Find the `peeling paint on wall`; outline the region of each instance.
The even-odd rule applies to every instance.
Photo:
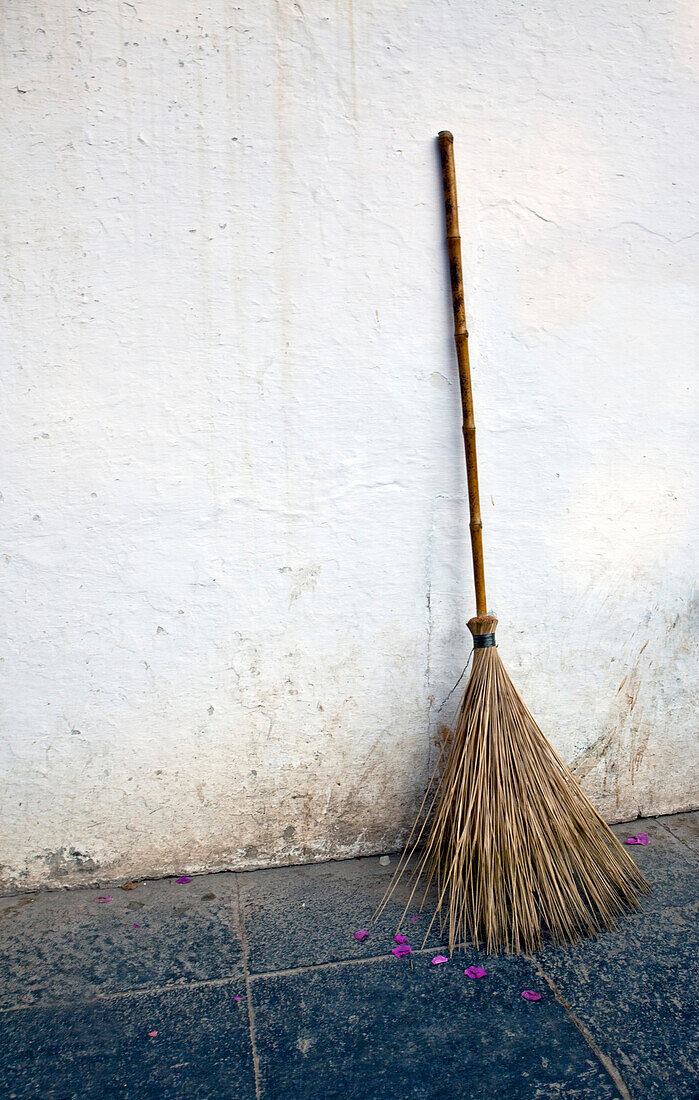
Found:
[[[26,2],[2,7],[3,163],[3,452],[4,708],[1,752],[0,885],[4,890],[337,858],[392,849],[404,838],[458,695],[449,695],[468,657],[472,602],[463,463],[435,132],[449,126],[456,138],[484,509],[487,581],[504,660],[536,717],[609,821],[690,809],[696,800],[695,489],[696,236],[691,219],[696,163],[692,49],[687,5],[584,5],[476,3],[325,3],[159,4]]]

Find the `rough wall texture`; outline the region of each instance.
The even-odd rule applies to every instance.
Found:
[[[470,311],[490,605],[500,617],[500,650],[531,709],[609,820],[677,811],[697,805],[692,632],[692,372],[696,360],[691,203],[696,164],[690,3],[398,0],[247,0],[231,3],[8,0],[3,6],[3,432],[5,679],[0,881],[6,888],[312,860],[378,851],[398,844],[425,782],[433,735],[457,702],[442,704],[470,653],[465,622],[473,611],[459,411],[446,276],[436,131],[455,132]]]

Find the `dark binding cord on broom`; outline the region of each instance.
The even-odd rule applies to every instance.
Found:
[[[651,889],[636,865],[582,791],[575,778],[539,728],[507,674],[494,639],[497,621],[486,609],[473,408],[464,302],[452,134],[439,134],[442,164],[457,357],[460,377],[477,615],[467,623],[473,637],[473,667],[452,728],[443,741],[437,764],[396,871],[374,918],[378,917],[407,871],[414,882],[403,917],[420,889],[422,909],[434,888],[437,897],[425,943],[436,920],[442,932],[447,929],[450,952],[468,940],[491,951],[529,952],[541,946],[543,933],[559,944],[617,927],[621,917],[639,907],[638,897]]]

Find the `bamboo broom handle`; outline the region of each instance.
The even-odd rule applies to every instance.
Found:
[[[459,373],[463,416],[463,431],[465,450],[470,517],[470,528],[477,616],[487,615],[482,540],[482,525],[480,509],[474,417],[464,297],[461,250],[461,239],[459,233],[457,195],[453,148],[453,135],[447,131],[439,133],[439,144],[441,157],[446,218],[447,242],[449,256],[454,322],[454,332]]]

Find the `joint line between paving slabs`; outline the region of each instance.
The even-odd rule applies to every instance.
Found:
[[[66,994],[43,1001],[10,1005],[0,1007],[0,1017],[4,1014],[21,1011],[40,1011],[50,1006],[71,1005],[78,1001],[82,1003],[91,1003],[93,999],[105,1001],[151,996],[175,991],[192,990],[230,985],[234,987],[238,979],[228,976],[221,978],[165,982],[161,985],[146,985],[120,990],[72,995]],[[257,980],[280,977],[313,971],[390,960],[394,957],[389,953],[336,960],[256,973],[249,972],[247,937],[239,914],[235,924],[243,950],[243,966],[246,985]],[[431,954],[439,948],[414,949],[410,958]],[[248,1000],[248,1011],[251,1012],[251,1004]]]
[[[557,986],[534,957],[527,955],[526,958],[532,963],[540,977],[545,981],[551,990],[555,999],[562,1007],[596,1057],[613,1081],[623,1100],[634,1100],[619,1071],[612,1061],[599,1047],[587,1027],[577,1016],[569,1002],[564,998]]]
[[[657,818],[652,820],[654,820],[676,843],[679,846],[677,850],[681,852],[683,858],[692,866],[696,866],[696,857],[694,852],[674,833],[672,829]]]
[[[270,971],[259,972],[250,974],[250,981],[285,976],[313,971],[343,967],[349,965],[356,965],[392,959],[392,954],[387,952],[377,955],[355,957],[303,965]],[[426,948],[413,949],[410,956],[411,960],[419,956],[433,954],[440,949],[438,945]],[[463,944],[455,945],[460,948]]]
[[[249,1024],[249,1030],[253,1062],[256,1100],[261,1100],[262,1092],[261,1093],[260,1065],[256,1041],[255,1016],[252,999],[248,961],[248,943],[243,918],[240,891],[239,878],[236,874],[236,888],[237,902],[236,923],[242,949],[244,974]]]

